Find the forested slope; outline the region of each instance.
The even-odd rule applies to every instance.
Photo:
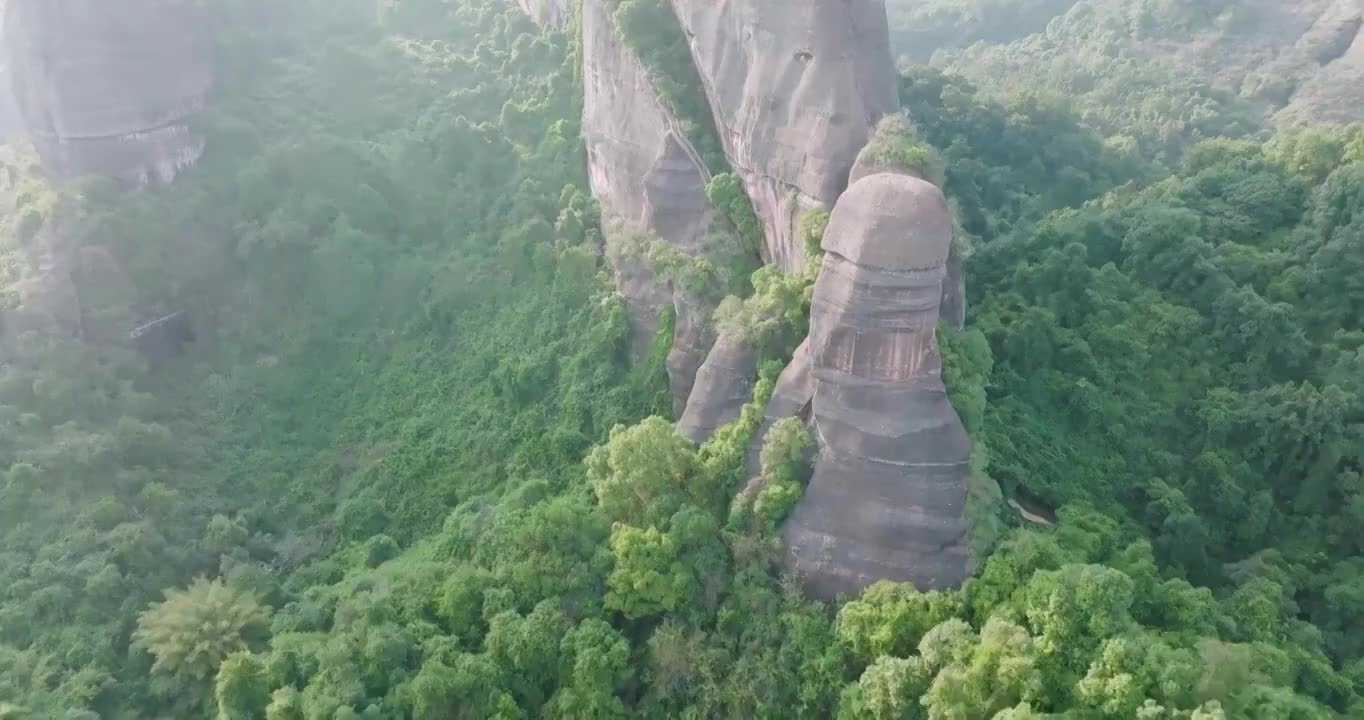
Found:
[[[627,307],[612,285],[580,140],[581,87],[574,29],[546,34],[500,0],[433,0],[344,4],[296,1],[265,13],[250,3],[212,2],[225,69],[214,108],[197,121],[209,141],[202,161],[173,185],[129,194],[98,180],[52,187],[22,147],[4,151],[0,278],[8,292],[32,276],[33,239],[58,229],[80,246],[84,339],[35,333],[5,336],[0,391],[0,718],[899,718],[1336,718],[1364,713],[1364,565],[1357,528],[1364,519],[1364,286],[1364,132],[1354,127],[1184,145],[1162,164],[1119,152],[1090,119],[1039,99],[1001,101],[959,77],[920,67],[903,72],[898,91],[958,212],[972,303],[966,331],[940,330],[948,390],[976,444],[971,460],[1015,499],[1056,509],[1054,528],[999,514],[996,550],[959,592],[927,592],[885,583],[836,604],[809,602],[780,571],[779,525],[801,494],[810,440],[798,422],[778,423],[767,436],[750,494],[744,459],[779,371],[805,330],[810,277],[759,270],[749,298],[724,304],[718,323],[759,323],[763,359],[752,404],[700,446],[674,431],[664,358],[674,339],[666,312],[647,359],[632,363]],[[182,309],[194,319],[197,340],[181,356],[150,362],[121,339],[139,321]],[[813,212],[800,227],[807,248],[818,248],[823,218]]]

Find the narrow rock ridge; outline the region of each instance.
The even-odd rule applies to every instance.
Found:
[[[677,424],[678,432],[697,443],[703,442],[719,427],[738,418],[742,407],[752,399],[752,391],[757,375],[757,354],[744,338],[722,333],[696,374],[695,384],[685,408]]]
[[[183,122],[202,109],[213,81],[211,50],[200,12],[193,3],[182,0],[129,0],[115,4],[88,3],[81,0],[9,0],[5,8],[4,45],[15,100],[22,122],[49,172],[60,177],[96,174],[144,184],[153,180],[168,181],[202,154],[204,141]]]
[[[908,174],[880,173],[862,177],[837,202],[824,237],[825,258],[814,291],[809,342],[787,370],[790,396],[783,405],[801,404],[805,387],[813,386],[809,410],[819,449],[810,486],[783,529],[789,569],[800,577],[810,595],[825,598],[858,592],[879,579],[911,582],[922,589],[958,586],[971,568],[970,525],[966,515],[970,441],[947,397],[935,335],[952,244],[952,227],[946,199],[935,185]],[[784,406],[769,410],[769,417],[790,409]]]
[[[672,6],[685,32],[728,159],[743,182],[764,229],[763,259],[789,272],[798,271],[805,262],[796,227],[803,210],[814,207],[830,208],[846,185],[849,170],[878,118],[899,109],[884,1],[878,0],[672,0]]]
[[[618,36],[604,0],[582,0],[582,40],[584,84],[583,132],[587,151],[591,188],[605,215],[619,221],[607,226],[608,245],[623,241],[619,235],[633,233],[638,238],[657,238],[691,255],[702,254],[709,229],[719,220],[704,191],[710,175],[685,136],[676,130],[677,122],[663,105],[646,68]],[[675,414],[682,415],[696,373],[712,340],[707,323],[713,307],[686,297],[655,277],[641,259],[612,257],[618,287],[627,304],[631,318],[635,357],[642,360],[657,330],[660,311],[671,304],[677,312],[673,346],[667,362]]]

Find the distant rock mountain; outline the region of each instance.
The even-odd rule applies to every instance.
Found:
[[[168,181],[200,156],[204,140],[188,128],[184,121],[203,107],[213,81],[212,47],[198,6],[188,0],[127,0],[117,3],[92,3],[81,0],[9,0],[5,8],[4,47],[19,118],[50,172],[59,176],[102,175],[135,182]]]

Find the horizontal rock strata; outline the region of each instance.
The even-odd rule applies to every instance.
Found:
[[[941,191],[931,183],[908,175],[883,173],[863,177],[839,199],[824,236],[824,261],[814,291],[807,354],[813,388],[810,410],[819,450],[809,488],[783,529],[789,567],[815,596],[828,598],[855,592],[880,579],[912,582],[922,588],[954,587],[964,579],[970,567],[969,524],[965,516],[970,444],[962,424],[947,398],[935,336],[952,240],[950,217]],[[798,377],[802,372],[798,364],[787,371]]]

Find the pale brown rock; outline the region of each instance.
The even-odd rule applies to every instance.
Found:
[[[811,207],[831,207],[846,185],[849,169],[876,121],[899,108],[884,3],[880,0],[671,0],[685,32],[728,159],[743,182],[765,231],[764,260],[792,272],[805,263],[796,230],[801,213]]]
[[[650,239],[655,237],[689,254],[701,254],[708,229],[717,218],[704,192],[710,174],[670,113],[666,110],[645,67],[618,36],[603,0],[584,0],[582,7],[584,98],[583,132],[587,151],[591,188],[605,215],[620,220],[607,233],[631,232]],[[676,413],[681,414],[696,371],[703,360],[709,342],[706,327],[711,308],[674,295],[673,290],[653,276],[643,262],[613,263],[619,288],[630,310],[636,358],[642,358],[658,328],[659,311],[671,304],[678,310],[674,349],[668,360]]]
[[[966,516],[970,442],[947,398],[935,336],[951,244],[951,221],[941,192],[929,182],[910,176],[882,173],[860,179],[839,199],[824,237],[824,263],[815,287],[808,352],[814,389],[810,408],[819,451],[809,488],[783,529],[789,568],[801,578],[810,594],[826,598],[857,592],[879,579],[911,582],[922,588],[957,587],[971,567],[970,524]]]
[[[744,338],[722,333],[696,374],[695,384],[677,425],[678,432],[697,443],[704,442],[717,428],[738,418],[742,406],[750,401],[757,374],[757,354]]]
[[[185,127],[184,121],[203,107],[213,80],[210,44],[198,5],[186,0],[128,0],[118,3],[93,3],[80,0],[10,0],[6,6],[5,47],[14,95],[24,125],[49,171],[61,176],[97,174],[138,182],[167,181],[201,155],[204,140]]]

